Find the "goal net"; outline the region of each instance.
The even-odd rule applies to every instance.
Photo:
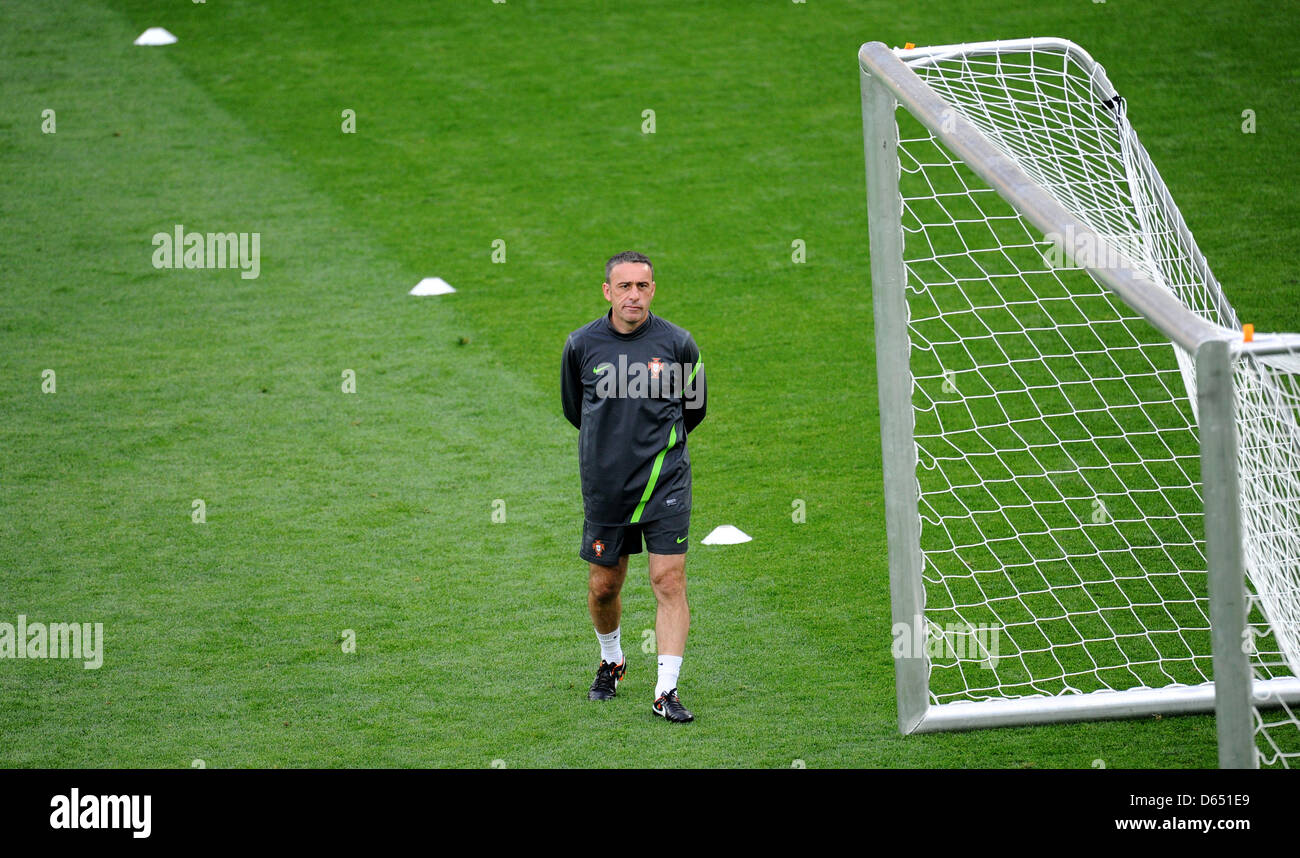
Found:
[[[1248,338],[1129,122],[1126,103],[1088,54],[1064,40],[1039,39],[891,51],[875,42],[860,51],[894,627],[901,727],[905,732],[1214,709],[1214,676],[1231,662],[1255,704],[1281,705],[1300,693],[1300,401],[1299,337]],[[1275,761],[1295,763],[1296,706],[1253,713],[1262,760],[1276,737]],[[1202,458],[1221,449],[1233,461],[1213,487],[1236,485],[1229,501],[1207,504]],[[1229,580],[1225,622],[1212,621],[1209,574],[1217,555]],[[1205,449],[1201,401],[1231,421],[1214,450]],[[1201,360],[1224,371],[1225,384],[1198,391]],[[1244,701],[1233,718],[1252,717]]]
[[[1249,621],[1243,639],[1253,681],[1252,702],[1257,764],[1264,767],[1300,768],[1300,704],[1271,681],[1300,675],[1300,519],[1300,349],[1287,354],[1243,357],[1236,367],[1235,390],[1239,443],[1245,570],[1251,590],[1248,601]]]

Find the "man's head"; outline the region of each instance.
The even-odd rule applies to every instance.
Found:
[[[608,260],[605,267],[606,277],[602,286],[605,299],[611,303],[612,312],[611,319],[615,328],[624,333],[634,330],[646,321],[655,290],[652,262],[645,255],[632,251],[626,251],[615,255]]]

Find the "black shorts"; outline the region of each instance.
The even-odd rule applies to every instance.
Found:
[[[657,554],[683,554],[687,552],[690,509],[670,517],[631,525],[600,525],[585,521],[582,542],[579,553],[580,557],[589,562],[604,566],[616,566],[622,556],[641,553],[643,535],[647,551]]]

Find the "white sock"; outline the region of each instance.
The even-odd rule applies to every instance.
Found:
[[[624,657],[621,647],[621,626],[608,634],[597,632],[596,635],[600,644],[602,660],[611,664],[617,665],[623,663]]]
[[[683,658],[682,656],[666,655],[660,654],[658,658],[658,677],[655,692],[656,699],[663,694],[676,688]]]

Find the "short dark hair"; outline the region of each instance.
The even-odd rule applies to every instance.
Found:
[[[650,268],[653,278],[653,265],[650,259],[643,254],[633,251],[625,251],[614,255],[606,262],[605,269],[605,280],[608,282],[613,269],[616,265],[624,263],[637,263],[644,264]]]

